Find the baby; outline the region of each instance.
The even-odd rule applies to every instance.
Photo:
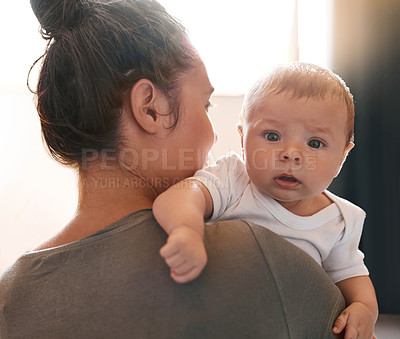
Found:
[[[354,146],[353,140],[354,112],[353,96],[342,79],[330,71],[311,64],[297,62],[276,67],[268,76],[256,83],[245,98],[238,125],[242,148],[242,157],[230,152],[210,166],[197,172],[194,177],[180,182],[159,196],[154,203],[153,210],[156,219],[169,235],[167,243],[159,252],[171,270],[171,276],[176,282],[183,283],[196,279],[206,265],[207,257],[203,242],[204,220],[211,222],[227,219],[245,219],[266,227],[283,237],[306,252],[322,267],[341,290],[345,298],[347,307],[337,319],[332,332],[338,334],[345,330],[345,338],[372,338],[378,310],[374,289],[363,261],[364,256],[358,249],[365,213],[358,207],[326,190],[332,181],[337,176],[348,153]]]

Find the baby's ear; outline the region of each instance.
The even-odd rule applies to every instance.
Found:
[[[354,142],[350,141],[347,146],[346,146],[344,151],[343,158],[339,167],[337,173],[335,177],[337,177],[340,172],[341,169],[346,159],[348,154],[355,146]]]
[[[345,146],[344,154],[341,166],[342,166],[346,159],[348,154],[349,154],[349,153],[355,146],[354,142],[350,141],[346,147]]]
[[[142,79],[135,83],[130,92],[129,101],[131,107],[131,111],[138,125],[149,134],[154,134],[160,131],[160,129],[164,129],[163,121],[166,115],[164,111],[168,111],[168,102],[164,95],[160,90],[156,88],[152,82],[146,79]]]
[[[243,128],[241,124],[239,122],[236,127],[237,127],[237,130],[240,136],[241,142],[241,147],[243,150]]]

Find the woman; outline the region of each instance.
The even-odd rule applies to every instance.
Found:
[[[212,89],[205,67],[187,37],[184,28],[155,1],[145,0],[82,1],[78,0],[31,0],[32,7],[42,27],[42,35],[49,43],[44,59],[37,88],[37,107],[41,121],[43,137],[52,156],[62,163],[78,169],[79,177],[79,200],[76,214],[61,232],[34,250],[24,254],[0,279],[0,337],[80,338],[103,337],[168,338],[250,338],[330,337],[332,323],[343,307],[343,300],[338,290],[311,259],[267,230],[244,222],[226,222],[205,230],[205,241],[209,256],[209,264],[199,279],[187,285],[177,285],[170,279],[168,270],[158,252],[167,237],[154,220],[151,209],[154,198],[174,183],[191,175],[205,164],[207,154],[214,141],[214,134],[207,112]]]

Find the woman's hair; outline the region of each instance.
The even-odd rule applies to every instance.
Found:
[[[289,95],[293,98],[310,98],[322,99],[327,96],[336,97],[346,105],[348,115],[346,135],[347,143],[352,142],[354,138],[354,117],[355,113],[354,108],[353,96],[343,80],[339,76],[327,69],[312,64],[300,62],[292,62],[294,63],[283,64],[276,67],[264,78],[256,82],[246,95],[243,104],[239,117],[239,126],[243,126],[251,113],[254,109],[267,95],[284,93]]]
[[[118,141],[118,123],[124,100],[134,83],[141,79],[148,79],[169,98],[175,121],[171,128],[176,125],[178,117],[177,105],[179,76],[191,67],[196,54],[190,44],[184,27],[166,12],[164,8],[155,0],[31,0],[31,6],[41,25],[41,33],[43,38],[49,41],[44,55],[36,92],[37,108],[40,118],[43,137],[51,155],[60,163],[79,167],[83,149],[100,150],[106,148],[116,148]]]

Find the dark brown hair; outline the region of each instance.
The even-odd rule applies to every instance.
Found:
[[[179,75],[189,68],[194,58],[194,52],[188,40],[184,27],[166,12],[158,2],[153,0],[31,0],[31,6],[41,25],[42,37],[50,41],[45,52],[36,92],[37,108],[40,118],[43,138],[52,156],[61,163],[73,166],[79,166],[83,149],[93,149],[116,148],[119,118],[124,99],[135,82],[141,79],[148,79],[168,96],[173,108],[178,94],[176,88]],[[175,125],[179,112],[175,112]]]

